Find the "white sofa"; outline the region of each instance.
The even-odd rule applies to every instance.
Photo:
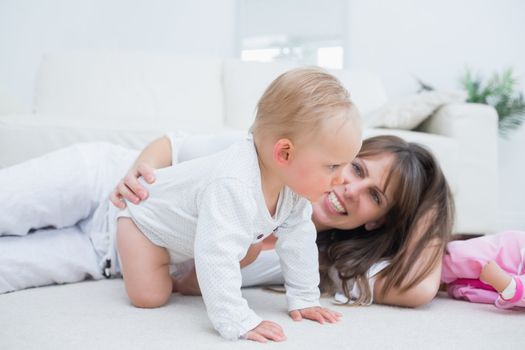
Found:
[[[250,126],[258,99],[266,87],[277,75],[292,67],[284,64],[244,62],[231,59],[133,52],[76,51],[49,54],[44,56],[36,78],[34,101],[31,114],[0,115],[0,167],[8,166],[76,142],[102,140],[139,148],[169,130],[179,130],[203,133],[227,132],[236,129],[246,130]],[[422,143],[432,149],[439,159],[454,192],[457,208],[456,232],[491,232],[495,230],[497,202],[497,115],[490,106],[469,104],[450,104],[442,107],[420,126],[417,131],[386,129],[365,129],[365,136],[381,134],[395,134],[408,140]],[[333,72],[345,84],[364,117],[387,103],[387,96],[379,77],[370,73],[339,70]]]

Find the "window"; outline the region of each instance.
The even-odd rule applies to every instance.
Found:
[[[274,61],[281,61],[312,65],[317,65],[327,68],[343,68],[345,25],[346,11],[346,0],[239,0],[239,30],[240,56],[242,60],[267,62]]]

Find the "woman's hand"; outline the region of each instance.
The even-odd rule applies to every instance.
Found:
[[[278,341],[276,342],[287,340],[281,327],[277,323],[270,321],[262,321],[259,325],[250,331],[245,334],[244,338],[246,339],[260,342],[265,344],[269,340],[274,341]]]
[[[323,307],[311,307],[309,308],[299,309],[290,311],[289,316],[295,321],[300,321],[304,318],[318,322],[324,325],[324,321],[328,321],[330,323],[334,323],[339,321],[342,316],[342,314]]]
[[[133,203],[137,204],[148,197],[148,191],[142,186],[138,180],[139,177],[143,177],[148,184],[152,184],[155,180],[154,168],[144,162],[133,166],[122,180],[117,185],[114,190],[110,193],[109,198],[116,207],[123,209],[126,207],[125,199]]]

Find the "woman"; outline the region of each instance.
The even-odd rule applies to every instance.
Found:
[[[435,296],[439,285],[441,257],[451,229],[453,207],[448,187],[441,171],[431,154],[419,146],[391,136],[383,136],[366,140],[359,155],[346,172],[346,182],[314,204],[313,219],[318,229],[321,258],[322,288],[329,292],[341,292],[363,304],[373,301],[387,304],[414,307],[427,303]],[[0,207],[5,214],[0,222],[0,293],[49,284],[78,282],[89,277],[96,279],[120,275],[112,237],[117,209],[107,203],[107,194],[137,156],[137,152],[113,145],[97,143],[76,145],[5,169],[0,170],[0,183],[7,185],[0,193]],[[139,200],[132,191],[144,198],[148,195],[140,191],[136,178],[142,174],[151,182],[152,169],[211,153],[224,148],[238,139],[239,135],[183,137],[173,134],[150,143],[137,159],[125,179],[111,195],[114,202],[122,195],[133,201]],[[271,250],[266,249],[252,264],[243,269],[243,285],[262,284],[279,279],[279,267]],[[177,267],[177,277],[185,276],[188,264]],[[361,293],[351,293],[353,288],[348,281],[355,281]],[[374,285],[371,274],[383,267]]]
[[[337,293],[344,302],[352,301],[358,304],[369,304],[374,299],[379,303],[411,307],[421,306],[433,299],[439,287],[442,255],[452,229],[453,203],[448,185],[440,168],[430,152],[418,145],[393,136],[381,136],[365,140],[360,153],[345,172],[345,183],[337,186],[320,201],[313,204],[313,220],[319,233],[318,240],[321,256],[322,289],[330,293]],[[154,181],[153,169],[168,166],[172,163],[171,148],[178,149],[168,138],[162,138],[150,144],[139,157],[131,169],[110,196],[113,203],[120,208],[126,207],[123,197],[135,203],[147,198],[147,194],[136,178],[142,176],[150,183]],[[280,272],[277,258],[269,252],[255,260],[258,252],[248,252],[248,259],[251,254],[252,265],[245,268],[243,274],[251,285],[279,281]],[[188,274],[177,282],[177,290],[191,294],[198,293],[195,276]],[[272,242],[266,242],[266,250],[271,250]],[[374,285],[374,275],[378,276]],[[203,144],[201,139],[197,144]]]

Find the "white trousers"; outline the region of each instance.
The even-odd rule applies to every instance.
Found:
[[[108,194],[131,165],[138,152],[107,143],[88,143],[74,145],[16,165],[0,170],[0,293],[49,284],[75,282],[89,278],[102,279],[100,259],[104,245],[100,242],[93,242],[92,228],[105,226],[98,223],[93,223],[94,214],[108,209]],[[105,241],[106,251],[109,244],[107,232],[99,233],[94,238]],[[98,219],[107,219],[107,215],[98,215]]]
[[[0,169],[0,293],[57,283],[73,283],[89,278],[103,279],[104,258],[113,247],[110,231],[114,225],[114,215],[117,211],[108,202],[107,195],[127,171],[138,153],[132,150],[106,143],[85,143],[71,146],[8,168]],[[283,282],[278,258],[274,251],[263,251],[255,262],[243,269],[243,287],[265,284],[278,284]]]

